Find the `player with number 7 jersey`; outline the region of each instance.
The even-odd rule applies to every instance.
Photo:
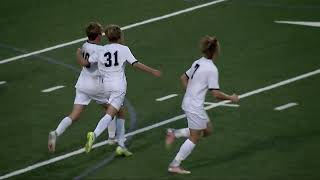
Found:
[[[220,100],[230,100],[233,102],[238,102],[239,98],[236,94],[230,95],[223,93],[220,89],[218,81],[218,70],[214,63],[219,55],[220,46],[216,37],[206,36],[200,40],[200,49],[203,56],[192,64],[191,68],[184,73],[181,77],[181,81],[186,91],[182,104],[182,108],[185,112],[186,118],[187,118],[188,128],[178,129],[173,129],[171,128],[167,130],[166,144],[168,148],[173,143],[175,138],[184,137],[188,138],[182,145],[179,151],[169,166],[168,171],[171,173],[186,174],[190,174],[191,172],[184,169],[181,166],[182,161],[186,159],[191,153],[199,141],[201,137],[208,137],[212,132],[212,124],[205,110],[204,103],[207,91],[210,90],[213,96]]]
[[[91,151],[93,143],[94,143],[96,138],[105,130],[110,122],[119,110],[123,103],[126,93],[127,87],[127,83],[125,73],[125,67],[127,63],[131,64],[135,68],[139,69],[152,75],[157,77],[161,77],[161,72],[157,70],[138,62],[132,54],[130,50],[127,46],[123,45],[123,35],[121,29],[118,25],[108,25],[105,30],[105,34],[109,42],[109,43],[101,48],[99,52],[94,54],[90,56],[87,62],[87,64],[98,63],[98,69],[103,79],[103,87],[104,95],[108,102],[108,106],[106,110],[106,114],[99,122],[97,126],[93,132],[88,132],[87,137],[87,142],[85,146],[85,149],[87,153]],[[124,132],[124,121],[117,121],[116,124],[117,128],[118,144],[119,145],[116,150],[117,155],[129,156],[133,154],[125,147],[124,141],[125,139]],[[78,50],[77,55],[78,61],[86,62],[86,61],[81,54],[81,50]]]

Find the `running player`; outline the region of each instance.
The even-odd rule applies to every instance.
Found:
[[[64,132],[71,124],[79,119],[81,114],[92,99],[95,100],[103,100],[98,103],[104,105],[102,104],[108,103],[103,99],[101,89],[103,89],[102,82],[102,78],[98,70],[97,63],[95,64],[89,64],[85,67],[83,67],[77,82],[75,86],[76,88],[76,94],[72,111],[68,116],[62,119],[57,128],[49,133],[48,142],[48,146],[49,152],[54,152],[56,148],[56,143],[58,136],[62,135]],[[93,54],[99,51],[103,47],[97,44],[101,43],[102,31],[102,27],[99,23],[93,22],[86,27],[86,33],[88,40],[82,45],[83,52],[82,56],[87,59]],[[121,111],[118,115],[118,119],[123,119],[125,114]],[[112,141],[113,132],[110,131],[109,137]],[[80,61],[77,62],[81,65],[85,64]]]
[[[125,66],[128,62],[134,67],[143,71],[151,74],[156,77],[161,77],[161,72],[155,69],[149,67],[137,61],[133,55],[128,47],[123,45],[123,37],[122,32],[119,26],[115,25],[108,25],[105,30],[105,34],[110,44],[105,45],[102,50],[89,58],[89,62],[98,62],[98,67],[100,72],[103,77],[103,82],[105,94],[108,98],[109,107],[107,107],[106,114],[99,122],[97,126],[93,132],[88,132],[87,137],[87,142],[85,146],[85,149],[87,153],[91,151],[93,143],[96,139],[107,127],[111,120],[119,110],[123,103],[126,94],[127,84],[125,73]],[[116,125],[118,140],[118,146],[116,150],[117,154],[121,155],[129,156],[133,154],[125,147],[124,140],[124,120],[117,120]],[[81,52],[79,49],[78,52],[78,59],[83,60],[85,59],[81,56]]]
[[[212,125],[206,112],[203,106],[207,90],[210,90],[214,97],[220,100],[230,100],[236,103],[239,99],[236,94],[228,95],[220,91],[218,80],[218,70],[214,63],[219,53],[219,41],[214,37],[206,36],[200,40],[200,47],[203,57],[202,57],[194,62],[189,70],[180,77],[183,85],[186,90],[182,104],[182,109],[184,110],[187,117],[188,129],[181,129],[175,132],[171,131],[167,137],[166,143],[172,143],[175,136],[175,134],[180,137],[188,137],[188,139],[184,142],[179,151],[169,166],[168,171],[172,173],[185,174],[190,174],[191,172],[183,169],[179,164],[188,157],[198,142],[201,136],[208,136],[212,131]]]

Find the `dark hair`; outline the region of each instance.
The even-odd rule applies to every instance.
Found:
[[[116,42],[120,39],[122,38],[122,32],[121,28],[117,25],[111,24],[112,25],[108,25],[105,29],[105,34],[107,37],[110,43],[111,42]]]
[[[86,28],[86,34],[89,40],[93,41],[94,40],[99,36],[97,35],[102,35],[102,27],[99,23],[95,22],[90,22]]]
[[[206,35],[208,36],[203,37],[200,42],[200,47],[201,51],[205,56],[207,58],[212,59],[214,55],[218,54],[219,52],[219,43],[215,36],[210,36]]]

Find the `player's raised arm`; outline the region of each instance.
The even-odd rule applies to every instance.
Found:
[[[87,60],[83,57],[82,50],[79,48],[78,48],[76,53],[77,61],[79,64],[80,65],[84,67],[90,66],[90,63],[87,61],[89,60]]]
[[[133,64],[133,68],[134,67],[140,70],[151,74],[156,77],[161,77],[162,74],[161,71],[154,69],[142,63],[138,62],[137,62]]]

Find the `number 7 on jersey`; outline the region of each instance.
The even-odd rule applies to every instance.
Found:
[[[200,66],[199,64],[196,64],[194,68],[195,69],[191,77],[192,80],[193,78],[193,77],[196,72]]]

